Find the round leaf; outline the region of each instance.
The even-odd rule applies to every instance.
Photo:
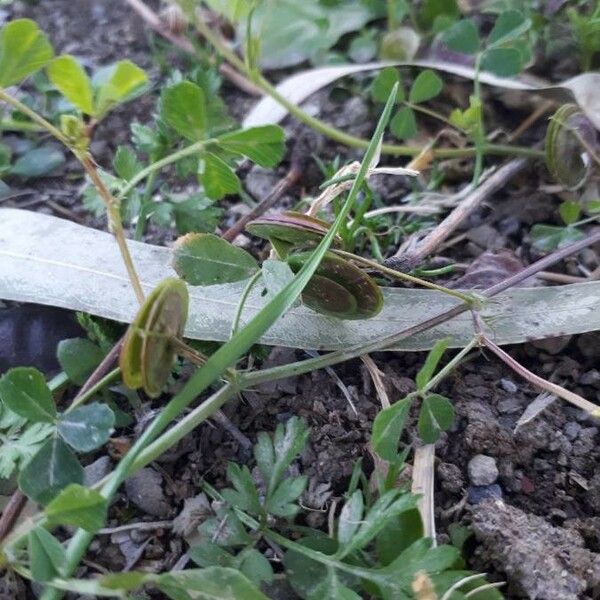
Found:
[[[417,132],[417,126],[414,111],[409,107],[402,107],[396,114],[391,121],[390,125],[390,129],[394,136],[401,140],[413,138]]]
[[[205,137],[207,127],[206,102],[203,90],[197,85],[189,81],[183,81],[164,90],[161,96],[161,115],[167,124],[183,137],[191,141],[201,140]]]
[[[114,427],[115,417],[113,412],[107,405],[98,403],[91,404],[82,406],[61,415],[57,425],[58,432],[71,447],[80,452],[88,452],[101,446],[107,441]]]
[[[477,28],[473,21],[469,19],[464,19],[456,23],[444,32],[442,38],[443,42],[447,45],[450,50],[461,53],[468,54],[474,54],[479,50],[480,42]]]
[[[400,76],[398,69],[394,67],[386,67],[380,71],[374,80],[371,87],[371,93],[372,97],[376,102],[385,103],[389,97],[393,86],[397,83],[401,83]],[[399,85],[397,93],[397,102],[401,102],[404,98],[404,90],[401,84]]]
[[[33,422],[40,422],[53,423],[57,415],[56,408],[52,394],[46,382],[44,375],[35,368],[27,367],[19,367],[9,370],[0,380],[0,398],[5,405],[15,413]]]
[[[56,436],[48,440],[28,463],[21,472],[18,481],[20,489],[31,499],[44,505],[50,502],[63,489],[71,483],[83,483],[84,471],[74,454],[60,437]]]
[[[212,234],[198,233],[196,234],[187,234],[176,241],[173,251],[173,266],[178,275],[191,285],[213,285],[233,282],[249,278],[257,271],[258,265],[255,259],[247,252]]]
[[[60,365],[67,374],[70,380],[78,385],[83,385],[89,376],[102,360],[105,355],[99,347],[88,339],[80,338],[71,338],[62,341],[58,344],[57,351],[57,357]]]
[[[409,96],[409,101],[414,104],[417,104],[431,99],[437,96],[442,91],[443,83],[441,79],[434,71],[427,69],[420,73],[415,80],[411,88]]]
[[[494,74],[500,77],[507,77],[516,75],[523,69],[523,63],[521,53],[515,48],[492,48],[485,51],[481,61],[481,68]]]

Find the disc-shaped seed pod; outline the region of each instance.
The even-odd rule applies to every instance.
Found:
[[[302,301],[308,306],[317,312],[347,320],[358,319],[367,319],[375,316],[381,311],[383,304],[383,298],[381,290],[371,277],[350,262],[332,252],[327,252],[315,273],[305,288],[302,294]],[[311,256],[311,252],[303,252],[289,256],[288,261],[293,271],[297,272]]]
[[[575,189],[579,187],[585,182],[589,172],[591,163],[590,158],[587,154],[589,149],[594,149],[596,145],[596,131],[593,125],[577,105],[573,104],[567,104],[560,107],[552,117],[548,126],[545,142],[546,165],[548,169],[557,182],[569,189]]]
[[[138,312],[136,318],[127,331],[120,356],[120,366],[124,383],[133,390],[142,387],[150,397],[156,397],[161,393],[171,372],[176,353],[172,340],[182,336],[188,312],[188,292],[185,283],[181,279],[170,278],[160,283],[147,298]]]
[[[273,241],[294,245],[317,243],[326,235],[330,226],[326,221],[294,211],[285,211],[278,214],[262,216],[246,225],[246,230],[252,234],[272,242],[278,252],[282,245],[278,246]],[[335,246],[341,245],[341,240],[337,235],[333,242]]]

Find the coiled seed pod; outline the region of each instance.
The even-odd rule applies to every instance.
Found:
[[[381,310],[383,305],[383,298],[381,290],[371,277],[350,262],[332,252],[327,252],[313,276],[302,293],[302,302],[317,312],[347,320],[366,319],[376,316]],[[288,257],[288,262],[293,271],[297,272],[311,256],[311,252],[302,252]]]
[[[189,297],[186,285],[181,279],[169,278],[160,283],[146,299],[126,334],[120,356],[120,366],[124,383],[131,389],[143,388],[150,397],[157,397],[163,389],[170,374],[176,353],[171,339],[181,338],[187,318]]]
[[[567,104],[560,107],[552,117],[548,126],[545,142],[546,165],[555,180],[569,189],[577,189],[585,182],[589,173],[591,164],[588,149],[594,149],[596,145],[596,131],[593,125],[577,105],[573,104]]]

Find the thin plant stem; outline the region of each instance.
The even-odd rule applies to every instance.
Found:
[[[588,413],[596,418],[600,417],[600,406],[594,404],[577,394],[559,385],[542,378],[530,371],[513,358],[485,335],[480,337],[481,343],[495,354],[513,370],[522,377],[534,385],[546,391],[555,396],[560,397]]]
[[[116,367],[104,376],[85,392],[82,394],[77,395],[65,413],[68,413],[86,402],[105,387],[117,379],[120,374],[120,368]]]
[[[195,25],[199,32],[217,51],[228,62],[239,71],[252,78],[254,84],[284,107],[301,122],[333,140],[353,148],[363,149],[368,146],[369,141],[346,133],[310,115],[297,105],[290,101],[284,96],[267,80],[262,75],[249,73],[245,64],[198,16],[195,20]],[[541,158],[545,157],[543,152],[532,148],[491,144],[485,144],[482,149],[489,154],[516,156],[520,155]],[[454,158],[474,156],[478,153],[478,147],[454,148],[432,149],[433,155],[438,158]],[[382,144],[381,151],[386,154],[401,156],[418,156],[422,151],[421,147],[390,144]]]
[[[206,146],[212,143],[216,143],[215,139],[210,139],[197,142],[178,150],[159,160],[149,165],[140,171],[121,189],[116,198],[119,201],[123,199],[141,182],[155,172],[186,157],[200,152]]]
[[[45,129],[70,150],[83,166],[106,206],[109,223],[118,245],[132,285],[138,301],[142,303],[144,299],[144,294],[128,248],[120,216],[120,204],[112,195],[101,179],[91,155],[86,151],[78,150],[65,135],[57,128],[33,110],[0,88],[0,99],[27,115],[30,119]]]
[[[447,288],[405,273],[387,267],[364,257],[340,250],[334,250],[335,253],[348,259],[378,271],[392,278],[407,282],[438,291],[457,298],[462,301],[468,304],[473,304],[476,298],[472,295]]]
[[[152,194],[157,175],[158,175],[158,170],[153,170],[147,178],[145,189],[141,201],[141,207],[134,233],[134,239],[137,241],[141,240],[145,227],[148,216]]]
[[[230,337],[233,337],[238,330],[244,306],[250,293],[262,275],[262,270],[258,270],[250,279],[246,285],[239,299],[234,317],[232,321]]]

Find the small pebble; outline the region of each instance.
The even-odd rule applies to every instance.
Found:
[[[512,394],[517,393],[518,389],[517,385],[510,380],[505,378],[501,378],[500,383],[501,387],[507,392]]]
[[[86,486],[90,487],[97,483],[110,473],[111,469],[111,459],[107,456],[102,456],[84,468],[84,482]]]
[[[493,485],[479,486],[470,486],[468,493],[468,502],[474,505],[478,504],[484,500],[489,499],[502,499],[502,488],[497,484],[491,484]]]
[[[594,385],[600,382],[600,372],[596,369],[592,369],[587,371],[581,375],[578,382],[582,385]]]
[[[497,480],[499,473],[495,459],[492,457],[481,454],[474,456],[469,462],[467,468],[470,481],[476,486],[488,486],[492,484]]]
[[[571,422],[567,422],[564,428],[564,434],[570,441],[574,441],[578,436],[579,432],[582,428],[580,424],[574,421],[569,421]]]
[[[522,411],[521,403],[515,398],[507,398],[507,399],[499,401],[497,405],[498,411],[503,414],[511,414]]]

